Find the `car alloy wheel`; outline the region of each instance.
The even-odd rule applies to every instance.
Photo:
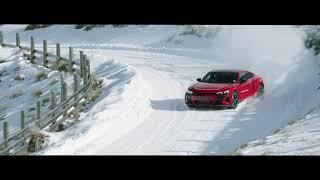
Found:
[[[232,103],[231,108],[233,109],[237,108],[238,104],[238,96],[237,92],[234,92],[232,96]]]
[[[258,95],[262,95],[264,92],[264,88],[262,84],[260,84],[258,90]]]
[[[191,97],[187,95],[185,95],[185,102],[188,107],[195,107],[195,106],[191,101]]]
[[[189,101],[189,96],[187,95],[185,95],[185,103],[188,103]]]

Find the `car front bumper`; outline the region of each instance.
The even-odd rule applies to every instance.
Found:
[[[209,94],[193,94],[185,93],[185,103],[188,105],[205,105],[222,106],[230,106],[231,104],[231,99],[229,96],[229,94],[225,95]]]

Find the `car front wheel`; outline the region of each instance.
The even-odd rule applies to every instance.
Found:
[[[191,101],[191,97],[190,96],[186,94],[185,97],[185,102],[188,107],[193,108],[191,107],[196,107],[196,105],[194,105]]]
[[[232,109],[236,109],[238,105],[238,94],[235,90],[232,95],[232,100],[230,109],[231,108]]]

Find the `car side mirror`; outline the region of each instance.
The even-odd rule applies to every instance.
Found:
[[[201,82],[201,78],[198,78],[197,81],[200,82]]]

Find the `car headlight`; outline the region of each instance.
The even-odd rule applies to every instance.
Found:
[[[189,90],[187,90],[186,93],[188,94],[192,94],[193,92]]]
[[[227,91],[217,92],[216,94],[220,95],[224,95],[229,94],[229,90],[225,90]]]

